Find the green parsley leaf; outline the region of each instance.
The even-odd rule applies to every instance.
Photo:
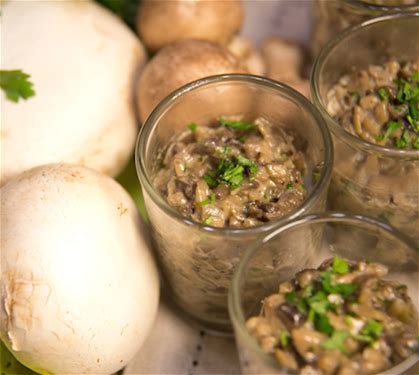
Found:
[[[415,132],[419,132],[419,103],[417,102],[410,102],[409,105],[408,111],[409,113],[408,117],[409,116],[408,120],[411,125],[412,125],[413,129]],[[410,117],[410,121],[409,119]]]
[[[228,152],[229,148],[226,147],[222,154],[221,159],[215,170],[207,173],[203,178],[211,188],[215,187],[222,183],[228,184],[232,189],[236,189],[243,183],[245,176],[253,176],[258,170],[257,164],[244,157],[243,155],[234,156],[226,159],[224,154]]]
[[[302,296],[305,297],[310,297],[312,294],[314,290],[314,286],[312,285],[309,285],[305,286],[302,292]]]
[[[192,122],[187,125],[187,127],[192,131],[190,132],[195,133],[198,126],[196,123]]]
[[[320,171],[318,170],[313,170],[312,175],[313,182],[318,182],[320,178]]]
[[[359,341],[370,343],[374,342],[373,341],[373,339],[371,337],[359,334],[354,334],[356,335],[352,335],[353,338]]]
[[[204,206],[210,204],[214,204],[216,200],[215,194],[213,193],[212,192],[208,199],[207,199],[204,200],[198,203],[202,206]]]
[[[386,89],[382,87],[383,88],[378,89],[378,94],[380,97],[381,101],[384,101],[388,98],[389,94],[387,90],[388,89]]]
[[[292,189],[294,185],[292,184],[294,183],[287,183],[286,188],[287,189]]]
[[[218,184],[216,180],[210,172],[203,176],[203,180],[207,183],[209,187],[213,188],[217,186]]]
[[[394,121],[390,121],[387,125],[387,129],[384,135],[382,135],[378,137],[378,140],[383,140],[383,141],[387,140],[392,133],[396,130],[402,127],[402,124],[399,122]]]
[[[418,149],[419,149],[419,136],[418,136],[415,141],[414,141],[412,145],[413,145],[413,148]]]
[[[221,177],[223,181],[227,182],[233,189],[237,188],[240,186],[244,179],[243,173],[245,168],[241,165],[237,165],[231,164],[227,166]]]
[[[349,296],[355,292],[358,288],[358,285],[357,285],[353,283],[338,283],[334,286],[336,293],[337,293],[341,295],[345,298]]]
[[[323,342],[321,345],[323,348],[333,350],[333,349],[337,349],[344,353],[346,352],[344,345],[344,340],[348,337],[348,333],[349,332],[336,330],[337,331],[334,331],[331,337]]]
[[[360,96],[360,95],[359,91],[354,91],[351,95],[351,99],[356,102],[359,100]]]
[[[282,347],[285,348],[288,346],[289,340],[289,334],[285,331],[281,331],[280,334],[280,342]]]
[[[299,300],[296,306],[300,313],[306,314],[308,311],[308,307],[307,300],[304,298],[303,298]]]
[[[410,142],[410,138],[409,133],[406,129],[402,134],[400,138],[398,138],[395,140],[397,149],[398,148],[406,148]]]
[[[343,295],[341,296],[345,298],[347,297],[356,291],[358,287],[358,285],[353,283],[336,283],[336,284],[332,282],[332,276],[331,272],[321,272],[321,282],[323,287],[325,291],[331,294],[338,294]]]
[[[228,120],[222,117],[219,120],[220,124],[224,126],[230,127],[234,129],[244,130],[248,130],[252,129],[256,127],[254,124],[244,121],[242,121]]]
[[[345,274],[349,272],[349,265],[347,261],[337,256],[335,256],[333,260],[333,264],[332,266],[333,272],[340,274]]]
[[[213,220],[211,216],[208,216],[203,222],[203,224],[208,225],[210,225],[211,224]]]
[[[310,309],[308,315],[307,319],[309,320],[307,321],[314,322],[314,320],[316,316],[316,312],[312,309]]]
[[[245,167],[248,167],[249,169],[250,174],[256,174],[256,173],[258,169],[257,165],[253,162],[241,155],[238,155],[237,158],[237,162],[241,165]]]
[[[0,86],[3,90],[10,101],[17,102],[21,99],[27,100],[29,98],[35,95],[35,91],[33,89],[33,83],[29,81],[30,75],[26,74],[21,70],[0,70]]]
[[[372,338],[373,339],[378,339],[382,332],[384,328],[383,324],[382,324],[376,320],[370,318],[360,332],[361,335],[368,336]]]
[[[295,291],[291,291],[293,292],[287,292],[285,295],[285,299],[286,301],[291,303],[295,302],[297,297]]]
[[[326,314],[321,315],[317,314],[314,320],[314,325],[316,329],[317,330],[321,332],[325,333],[329,335],[333,333],[334,329],[332,325],[330,324],[329,319]]]
[[[325,293],[322,291],[317,291],[314,296],[307,298],[307,302],[312,310],[313,309],[316,313],[321,314],[325,314],[330,304]]]

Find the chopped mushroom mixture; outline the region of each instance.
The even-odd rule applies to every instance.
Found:
[[[249,318],[246,323],[247,328],[256,339],[264,352],[272,354],[281,365],[293,370],[299,370],[302,375],[363,375],[379,373],[396,365],[418,351],[419,347],[418,330],[418,313],[411,300],[406,286],[393,281],[383,279],[389,270],[380,263],[352,262],[337,257],[325,261],[318,269],[307,269],[298,273],[295,278],[279,285],[279,292],[264,299],[260,315]]]
[[[184,132],[177,135],[167,148],[162,162],[163,166],[158,172],[154,180],[155,186],[166,199],[168,203],[186,217],[204,224],[217,227],[252,227],[283,216],[301,204],[307,193],[302,177],[306,172],[306,165],[302,151],[296,150],[294,139],[288,132],[262,118],[258,118],[252,123],[236,118],[221,118],[208,126],[202,126],[194,123],[188,124]]]
[[[344,129],[366,141],[377,145],[402,149],[419,149],[419,61],[413,62],[400,63],[395,60],[391,60],[381,65],[371,65],[367,69],[355,72],[350,75],[343,76],[335,86],[328,92],[328,112],[341,124]]]

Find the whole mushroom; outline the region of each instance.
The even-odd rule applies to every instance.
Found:
[[[217,74],[236,73],[242,73],[246,72],[237,59],[225,48],[219,45],[206,41],[189,39],[177,42],[167,46],[158,52],[149,62],[144,69],[139,80],[137,90],[137,101],[140,118],[143,122],[158,103],[171,92],[185,84],[201,78]]]
[[[289,40],[284,39],[278,36],[270,36],[264,40],[261,49],[262,54],[266,64],[267,72],[267,76],[278,81],[295,81],[300,79],[305,59],[304,48],[297,43]]]
[[[2,42],[1,70],[21,70],[30,75],[36,95],[25,101],[12,102],[0,91],[2,117],[1,122],[1,185],[25,170],[39,165],[56,162],[65,162],[85,165],[107,174],[114,176],[120,172],[132,153],[138,129],[135,116],[133,94],[135,77],[146,58],[144,49],[138,39],[120,19],[93,1],[87,0],[82,1],[71,0],[67,1],[9,1],[2,3],[1,16]]]
[[[249,73],[257,75],[264,76],[266,72],[265,62],[260,52],[253,44],[248,38],[241,36],[235,36],[230,42],[227,46],[228,50],[237,57],[246,68]]]
[[[159,295],[158,275],[138,213],[132,200],[123,188],[111,178],[82,166],[63,164],[53,164],[32,169],[13,179],[1,188],[1,279],[0,332],[2,340],[17,359],[39,373],[69,374],[112,374],[125,366],[139,349],[151,329],[157,310]]]
[[[154,52],[171,43],[184,39],[200,39],[222,44],[226,44],[230,39],[240,28],[243,20],[244,12],[241,0],[219,0],[215,1],[201,0],[143,0],[139,8],[137,20],[137,29],[147,48]]]

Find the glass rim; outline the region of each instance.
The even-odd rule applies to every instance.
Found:
[[[339,33],[326,44],[321,50],[314,62],[310,77],[310,85],[313,102],[325,118],[327,124],[332,134],[343,140],[347,143],[368,152],[372,152],[390,157],[401,158],[415,159],[419,158],[419,150],[406,150],[376,145],[365,141],[345,130],[328,112],[320,92],[319,83],[322,69],[327,58],[334,52],[335,48],[345,43],[346,39],[352,35],[369,27],[377,24],[384,23],[396,19],[409,18],[413,19],[419,17],[419,11],[412,13],[398,13],[376,17],[355,25]]]
[[[248,74],[221,74],[207,77],[188,83],[172,92],[158,104],[147,118],[139,132],[135,148],[135,161],[137,176],[142,186],[147,192],[155,204],[169,216],[187,225],[194,226],[205,232],[228,235],[255,234],[271,230],[287,221],[303,214],[317,203],[317,198],[320,193],[326,191],[331,177],[333,162],[333,149],[331,136],[323,116],[311,102],[301,94],[287,85],[275,81],[264,77]],[[312,117],[320,132],[324,148],[324,158],[319,180],[315,184],[312,190],[298,207],[280,218],[257,226],[243,228],[221,227],[214,227],[193,221],[185,217],[174,208],[170,206],[155,188],[151,180],[145,164],[145,155],[149,138],[160,118],[176,99],[187,93],[203,87],[230,82],[246,82],[276,91],[299,104]]]
[[[416,4],[407,4],[391,5],[377,4],[371,3],[367,0],[341,0],[345,3],[352,6],[373,11],[377,11],[381,12],[386,11],[398,11],[396,10],[405,11],[414,10],[419,9],[419,4],[415,3]]]
[[[282,366],[270,355],[262,351],[256,341],[245,326],[245,318],[241,307],[240,294],[240,284],[242,273],[249,262],[262,245],[270,241],[277,236],[287,231],[313,223],[318,224],[325,223],[366,224],[381,229],[419,254],[419,250],[413,241],[409,237],[390,225],[368,215],[338,211],[327,211],[327,212],[308,214],[290,221],[259,238],[254,241],[248,246],[240,260],[234,272],[230,286],[228,296],[228,307],[230,319],[234,330],[239,332],[240,335],[264,363],[276,369],[283,371],[287,374],[298,375],[299,371],[291,370]],[[394,370],[404,371],[412,366],[419,361],[419,354],[414,354],[397,365],[376,375],[395,375]],[[398,374],[402,373],[395,371]]]

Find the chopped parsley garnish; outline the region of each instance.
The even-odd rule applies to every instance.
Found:
[[[330,324],[329,319],[326,315],[316,315],[314,319],[314,325],[317,330],[323,333],[330,335],[333,333],[334,329],[332,325]]]
[[[279,336],[280,342],[282,347],[285,348],[288,346],[289,340],[289,336],[287,332],[285,331],[281,331]]]
[[[389,96],[389,94],[387,90],[388,89],[383,88],[379,88],[377,92],[380,97],[381,101],[385,101]]]
[[[342,352],[345,353],[346,351],[344,346],[344,342],[345,340],[348,336],[348,332],[345,331],[335,330],[332,335],[331,337],[324,341],[321,345],[323,348],[333,350],[333,349],[337,349]]]
[[[210,225],[212,222],[212,218],[213,217],[209,216],[203,221],[203,224],[208,225]]]
[[[192,122],[187,125],[187,127],[192,131],[190,132],[195,133],[198,126],[196,123]]]
[[[339,294],[343,296],[345,298],[349,296],[357,290],[358,286],[357,284],[351,283],[333,283],[332,280],[332,273],[330,272],[321,272],[321,282],[324,289],[326,291],[331,294]]]
[[[401,136],[401,137],[396,139],[396,146],[399,148],[406,148],[410,143],[410,137],[409,132],[408,130],[404,130]]]
[[[216,198],[214,193],[211,193],[209,197],[209,198],[206,199],[198,203],[202,206],[204,206],[210,204],[214,204],[216,202]]]
[[[297,297],[297,296],[295,291],[291,291],[293,292],[289,292],[285,294],[285,300],[288,302],[295,302]]]
[[[294,183],[289,182],[291,183],[287,183],[286,188],[287,189],[292,189],[294,185],[292,184]]]
[[[222,158],[217,166],[215,170],[209,171],[203,178],[212,189],[222,183],[228,184],[232,189],[238,188],[243,182],[246,176],[251,178],[257,172],[258,168],[256,164],[240,154],[239,156],[234,156],[230,158]]]
[[[314,169],[312,173],[312,176],[313,182],[318,182],[320,178],[320,171],[316,169]]]
[[[352,93],[351,96],[352,100],[356,102],[359,100],[360,96],[360,95],[359,91],[356,91]]]
[[[218,184],[217,180],[213,177],[211,176],[210,172],[203,176],[203,180],[207,183],[209,187],[213,188],[217,186]]]
[[[398,121],[390,121],[387,125],[387,129],[384,135],[381,135],[377,137],[377,140],[382,141],[386,141],[394,131],[402,127],[402,123]]]
[[[333,263],[332,268],[335,273],[341,274],[345,274],[349,272],[349,265],[347,261],[339,257],[335,256],[333,260]]]
[[[234,129],[244,130],[248,130],[252,129],[256,127],[257,126],[252,123],[251,123],[241,120],[238,121],[234,120],[228,120],[223,117],[222,116],[219,120],[220,124],[224,126],[230,127]]]
[[[21,70],[0,70],[0,86],[3,90],[10,101],[17,102],[21,99],[26,100],[31,97],[35,95],[35,91],[33,89],[33,83],[29,81],[30,75],[25,73]]]
[[[319,314],[325,314],[327,311],[330,304],[325,293],[326,292],[319,290],[321,291],[318,291],[312,296],[307,299],[307,303],[313,311]]]
[[[415,72],[409,78],[400,78],[393,81],[395,85],[394,89],[390,87],[382,87],[377,89],[376,92],[381,101],[387,101],[386,105],[391,106],[389,111],[393,119],[387,123],[382,133],[375,138],[379,142],[386,142],[391,140],[392,145],[400,149],[412,148],[417,149],[417,144],[413,133],[419,134],[419,72]],[[396,138],[393,134],[397,129],[401,129]]]
[[[378,339],[382,332],[384,328],[383,324],[382,324],[376,320],[370,318],[360,332],[361,335],[370,337],[371,338],[375,340]]]

